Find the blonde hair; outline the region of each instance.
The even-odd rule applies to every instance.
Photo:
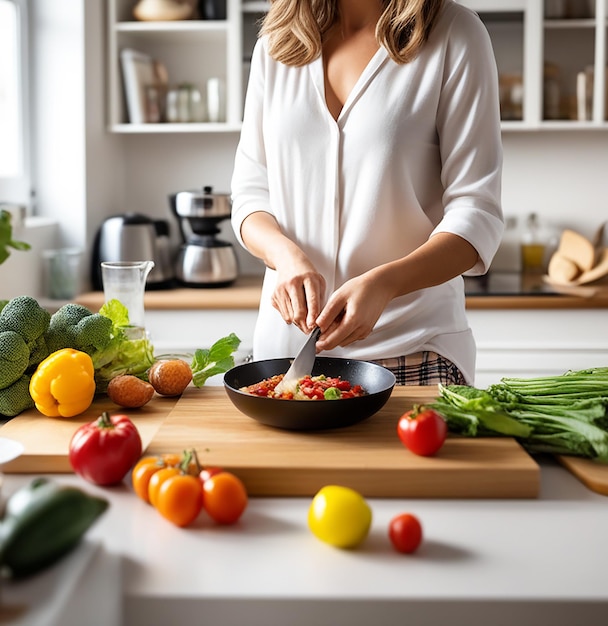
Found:
[[[301,66],[311,62],[321,54],[324,34],[337,22],[339,15],[337,0],[271,0],[271,6],[262,23],[261,35],[267,35],[269,42],[269,53],[274,59],[288,65]],[[396,63],[405,64],[413,60],[429,36],[444,0],[384,0],[382,14],[376,26],[376,38],[379,44],[385,47],[391,57]]]

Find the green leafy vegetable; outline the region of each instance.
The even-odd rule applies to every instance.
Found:
[[[240,344],[240,340],[233,332],[226,337],[222,338],[217,341],[208,349],[197,349],[194,354],[192,359],[191,366],[193,377],[192,381],[194,386],[199,387],[203,386],[207,379],[215,375],[223,373],[234,367],[234,359],[233,354],[238,348]]]
[[[0,212],[0,264],[6,261],[10,254],[9,248],[25,251],[31,248],[30,244],[20,241],[13,240],[12,225],[12,213],[3,209]]]
[[[97,391],[105,391],[110,380],[115,377],[122,374],[129,374],[145,379],[147,371],[155,361],[153,345],[143,329],[137,329],[129,326],[128,309],[117,300],[110,300],[101,307],[99,314],[110,319],[112,324],[110,341],[105,347],[92,351],[91,355],[95,370],[95,376]]]
[[[339,399],[341,398],[341,394],[340,390],[334,387],[330,387],[324,390],[324,398],[327,400],[332,400]]]
[[[439,386],[439,399],[430,405],[445,418],[451,432],[467,436],[515,436],[528,451],[583,456],[603,462],[608,462],[608,366],[577,371],[569,371],[563,375],[532,378],[505,378],[484,390],[458,385]]]
[[[100,309],[99,313],[111,319],[113,323],[116,327],[124,327],[129,326],[130,321],[127,307],[123,305],[118,299],[112,299],[105,303]]]

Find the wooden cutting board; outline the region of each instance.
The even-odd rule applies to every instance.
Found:
[[[477,439],[449,438],[438,455],[432,458],[419,457],[406,450],[398,438],[396,430],[398,418],[416,403],[428,402],[436,396],[436,387],[396,387],[389,401],[377,415],[349,428],[311,433],[284,431],[265,426],[239,412],[230,402],[222,388],[209,387],[201,390],[187,389],[154,436],[147,452],[153,454],[178,451],[194,447],[202,464],[221,466],[236,473],[245,483],[249,493],[254,496],[311,496],[322,486],[333,483],[352,487],[368,497],[449,498],[535,498],[539,493],[540,467],[512,438]]]
[[[572,456],[565,456],[559,455],[556,459],[587,487],[597,493],[604,495],[608,495],[608,465],[595,462],[593,460]]]
[[[177,399],[157,396],[142,409],[121,409],[107,398],[97,399],[86,412],[76,417],[63,419],[46,417],[35,409],[28,410],[6,422],[0,429],[0,436],[21,442],[24,447],[23,455],[1,466],[0,470],[5,473],[69,473],[73,471],[68,459],[69,443],[74,432],[82,425],[94,421],[105,409],[112,414],[120,413],[128,415],[137,427],[142,439],[142,444],[145,449],[162,423],[176,403]]]

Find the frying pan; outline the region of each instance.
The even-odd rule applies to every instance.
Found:
[[[354,385],[359,383],[367,393],[365,396],[333,400],[292,400],[261,397],[242,392],[239,388],[251,385],[278,374],[283,374],[288,370],[292,359],[284,358],[256,361],[240,365],[229,370],[224,376],[224,386],[228,396],[239,411],[265,425],[288,430],[322,430],[347,427],[370,417],[384,406],[391,394],[396,381],[394,374],[389,370],[379,365],[366,361],[326,357],[316,357],[311,376],[324,374],[329,377],[340,377]]]

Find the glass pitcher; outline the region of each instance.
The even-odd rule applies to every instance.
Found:
[[[154,266],[154,261],[136,261],[130,262],[101,262],[102,278],[105,302],[115,299],[121,302],[128,310],[130,326],[145,332],[144,307],[144,295],[147,276]]]

